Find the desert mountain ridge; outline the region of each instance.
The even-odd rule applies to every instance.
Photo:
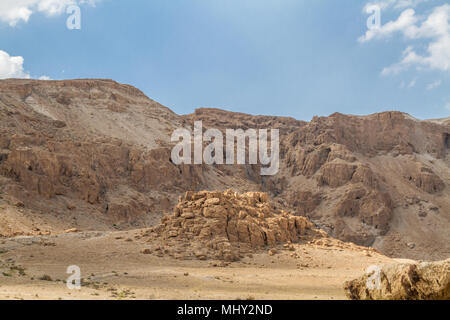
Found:
[[[197,109],[193,114],[179,115],[144,95],[139,89],[110,80],[75,80],[49,81],[9,79],[0,82],[0,234],[6,236],[57,233],[70,228],[85,230],[124,230],[157,225],[163,215],[172,212],[179,197],[189,191],[224,191],[230,189],[240,192],[266,192],[278,208],[308,219],[332,237],[359,245],[372,246],[388,256],[432,260],[447,259],[450,255],[450,119],[418,120],[402,112],[386,112],[363,116],[354,116],[335,113],[327,117],[314,117],[309,123],[288,117],[258,116],[209,108]],[[173,144],[170,140],[172,132],[178,127],[192,127],[195,120],[202,120],[204,129],[249,128],[280,129],[280,170],[276,176],[260,177],[258,165],[173,165],[170,154]]]

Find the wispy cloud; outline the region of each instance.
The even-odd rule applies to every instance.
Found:
[[[415,87],[417,82],[417,78],[412,79],[409,83],[404,82],[406,81],[401,81],[400,85],[399,86],[400,89],[411,88]]]
[[[31,15],[37,12],[43,13],[49,16],[61,15],[69,5],[78,4],[86,4],[93,5],[101,0],[0,0],[0,21],[4,22],[13,27],[17,25],[20,22],[28,22]]]
[[[440,80],[433,82],[429,84],[428,83],[427,90],[431,90],[435,88],[440,86],[442,83],[442,81]]]

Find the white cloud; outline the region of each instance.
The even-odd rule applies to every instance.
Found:
[[[23,69],[24,61],[23,57],[19,56],[11,56],[6,52],[0,49],[0,79],[17,78],[22,78],[29,79],[33,77]],[[44,75],[37,79],[44,80],[51,80],[50,77]]]
[[[433,82],[429,84],[428,83],[427,90],[431,90],[435,88],[440,86],[442,82],[443,81],[440,80]]]
[[[64,12],[67,6],[74,4],[89,4],[93,6],[101,0],[0,0],[0,21],[8,23],[11,26],[15,26],[20,22],[27,22],[33,13],[38,12],[51,16],[58,15]]]
[[[450,103],[448,103],[445,107],[446,109],[450,111]]]
[[[0,50],[0,79],[11,78],[30,78],[30,75],[24,71],[23,66],[24,61],[23,57],[19,56],[10,56],[7,52]]]
[[[412,46],[409,46],[403,51],[402,56],[403,57],[400,63],[395,64],[391,66],[384,68],[381,73],[384,76],[392,74],[397,74],[404,70],[408,68],[409,65],[413,65],[414,63],[418,63],[420,62],[420,58],[414,51]]]
[[[383,69],[382,74],[385,75],[398,73],[413,66],[425,70],[431,70],[450,71],[450,5],[446,4],[434,8],[428,16],[423,18],[416,15],[414,9],[408,8],[401,13],[397,20],[391,21],[387,23],[379,28],[369,30],[358,41],[365,42],[375,39],[379,39],[389,37],[396,33],[401,33],[408,41],[419,40],[426,41],[425,50],[423,54],[419,53],[413,45],[409,45],[403,52],[401,60],[395,64]]]
[[[387,23],[379,28],[376,28],[368,30],[365,35],[359,38],[359,42],[366,42],[371,40],[375,38],[379,38],[388,37],[397,32],[412,33],[414,32],[413,28],[415,27],[415,23],[417,22],[417,18],[413,9],[408,9],[403,12],[396,21],[391,21]]]

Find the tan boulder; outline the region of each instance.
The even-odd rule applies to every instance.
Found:
[[[356,300],[450,300],[450,259],[445,261],[437,262],[405,263],[400,263],[371,268],[373,270],[357,279],[345,283],[345,290],[348,298]]]

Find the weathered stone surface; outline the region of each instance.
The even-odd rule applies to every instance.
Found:
[[[431,194],[436,193],[442,191],[445,187],[445,185],[441,178],[440,178],[429,168],[423,166],[418,168],[418,170],[411,176],[414,181],[416,186],[421,189]]]
[[[225,192],[212,192],[186,193],[182,200],[176,207],[172,216],[165,217],[160,225],[150,229],[147,235],[154,241],[162,241],[169,247],[175,248],[180,247],[184,249],[185,258],[208,259],[212,258],[230,261],[238,260],[243,253],[274,246],[278,244],[299,242],[300,240],[318,237],[324,237],[325,233],[317,230],[306,218],[290,215],[286,212],[274,209],[268,200],[267,193],[252,192],[241,194],[229,190]],[[188,247],[184,247],[185,240],[189,243]],[[203,212],[203,215],[194,214],[194,212]],[[180,217],[177,212],[183,212]]]
[[[349,182],[352,178],[355,171],[357,167],[356,165],[346,163],[338,162],[333,161],[333,162],[325,164],[321,169],[321,173],[317,180],[320,185],[327,185],[333,188],[339,187]]]
[[[389,223],[392,213],[392,202],[388,194],[372,190],[368,190],[364,187],[356,185],[345,193],[334,209],[334,215],[341,218],[334,228],[333,235],[344,241],[350,241],[362,245],[371,245],[375,237],[371,234],[358,233],[351,230],[343,222],[342,218],[355,218],[360,222],[366,225],[374,227],[381,235],[389,230]]]
[[[375,175],[371,168],[367,165],[361,165],[359,166],[358,166],[354,173],[352,177],[352,182],[355,183],[362,183],[366,186],[371,188],[378,189],[379,185],[378,180]]]
[[[361,300],[450,300],[450,259],[445,261],[437,262],[407,263],[380,266],[379,274],[374,271],[352,281],[346,282],[345,287],[346,294],[350,299]]]

